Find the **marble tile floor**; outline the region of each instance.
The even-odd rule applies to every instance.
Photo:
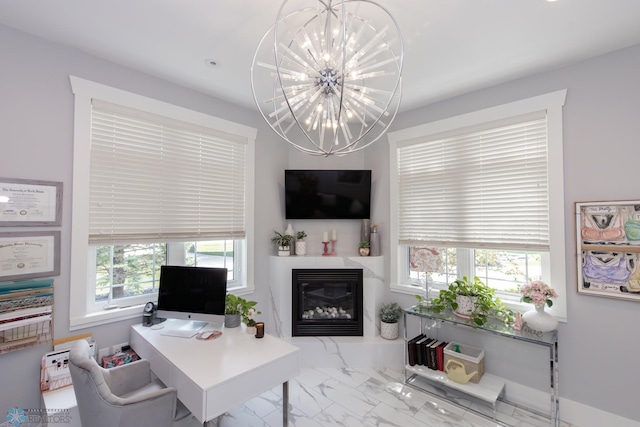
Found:
[[[302,368],[300,375],[289,382],[289,396],[291,409],[289,419],[289,427],[343,426],[348,427],[493,427],[502,425],[409,386],[403,385],[403,374],[400,370],[367,368],[363,369],[341,368]],[[213,426],[224,427],[282,427],[282,387],[280,386],[253,399],[221,416]],[[497,419],[507,425],[521,427],[535,427],[550,426],[549,420],[500,402],[497,407]],[[199,425],[195,419],[188,427],[195,427]],[[462,402],[467,407],[478,403]],[[479,405],[478,410],[484,412],[484,405]],[[573,427],[563,422],[560,427]],[[486,408],[487,413],[492,413],[491,408]]]

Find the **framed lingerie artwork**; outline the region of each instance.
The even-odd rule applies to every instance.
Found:
[[[577,247],[578,293],[588,295],[640,301],[640,201],[607,201],[603,202],[580,202],[575,204]]]

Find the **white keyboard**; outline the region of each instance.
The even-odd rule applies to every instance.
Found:
[[[190,338],[194,336],[199,332],[197,331],[190,330],[184,329],[167,329],[163,331],[162,330],[161,335],[179,337],[186,338]]]

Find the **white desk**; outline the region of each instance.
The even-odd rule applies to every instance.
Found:
[[[150,361],[151,371],[168,386],[175,387],[180,400],[200,422],[204,424],[235,407],[281,384],[283,385],[283,418],[284,426],[288,425],[288,381],[300,372],[299,348],[266,333],[263,339],[257,339],[252,335],[247,333],[244,326],[236,328],[223,329],[223,335],[215,339],[201,340],[161,335],[162,329],[156,330],[140,325],[133,325],[131,331],[130,345],[141,357]],[[182,321],[169,319],[162,325],[166,328],[176,328]]]

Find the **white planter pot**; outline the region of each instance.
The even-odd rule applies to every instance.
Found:
[[[289,256],[290,254],[290,247],[288,246],[279,246],[278,249],[278,256]]]
[[[470,316],[473,311],[474,311],[475,307],[475,303],[476,297],[471,297],[463,295],[457,295],[456,300],[458,307],[456,310],[457,313],[464,316]]]
[[[295,246],[295,255],[302,256],[306,255],[307,250],[306,245],[306,241],[296,241]]]
[[[384,339],[394,340],[398,338],[398,322],[392,323],[381,322],[381,337],[386,338]]]

